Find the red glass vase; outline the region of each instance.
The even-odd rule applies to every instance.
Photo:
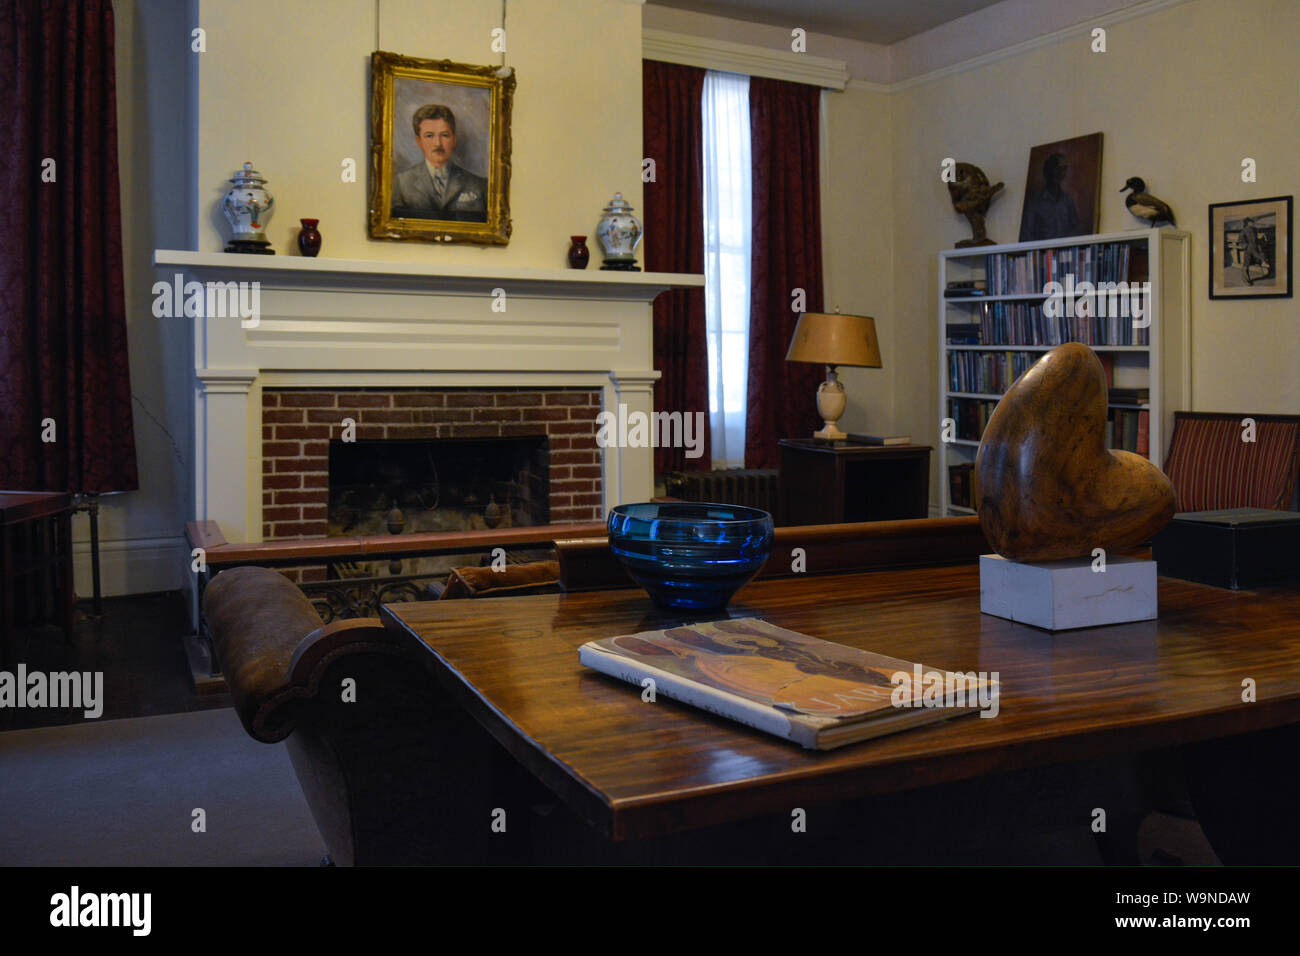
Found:
[[[302,227],[297,238],[298,247],[302,255],[310,257],[316,257],[321,249],[322,238],[317,228],[319,220],[305,218],[300,220]]]
[[[578,269],[586,269],[590,259],[590,252],[586,244],[587,236],[571,236],[571,245],[568,252],[568,261],[571,268]]]

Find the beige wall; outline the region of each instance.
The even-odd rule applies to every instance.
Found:
[[[191,18],[187,4],[169,0],[114,0],[116,39],[116,77],[124,275],[134,427],[140,490],[103,498],[100,511],[101,563],[104,591],[107,595],[180,588],[185,567],[181,535],[189,498],[190,428],[189,394],[193,386],[190,321],[153,317],[151,288],[156,279],[151,263],[153,248],[186,244],[192,217],[191,180],[193,166],[189,34]],[[73,522],[77,591],[87,597],[91,590],[88,520],[83,514]]]
[[[605,205],[616,190],[640,208],[641,116],[640,6],[627,0],[513,0],[506,23],[506,62],[518,74],[513,114],[513,168],[510,196],[514,233],[508,246],[495,248],[367,239],[369,56],[374,49],[480,65],[500,63],[501,54],[491,50],[492,29],[501,26],[501,3],[458,0],[200,0],[208,47],[199,64],[198,249],[216,251],[229,239],[229,228],[217,206],[231,175],[248,159],[268,180],[277,205],[267,233],[279,255],[297,254],[294,244],[300,217],[319,218],[323,257],[556,268],[564,266],[570,234],[591,235]],[[355,158],[359,174],[355,183],[341,182],[341,162]],[[249,24],[256,24],[257,42],[249,41]]]
[[[1192,406],[1205,411],[1300,412],[1300,316],[1296,300],[1210,301],[1207,292],[1207,204],[1300,193],[1300,135],[1295,109],[1300,83],[1300,5],[1291,0],[1191,1],[1109,27],[1106,54],[1091,53],[1085,35],[891,94],[894,134],[894,254],[895,428],[934,444],[938,431],[936,253],[968,234],[965,221],[953,212],[938,173],[944,156],[975,163],[1008,186],[989,213],[988,232],[998,242],[1017,239],[1029,149],[1036,144],[1097,131],[1103,132],[1100,232],[1136,227],[1118,191],[1129,176],[1139,176],[1174,208],[1180,226],[1192,232]],[[1246,155],[1258,160],[1258,183],[1242,184],[1240,161]],[[850,242],[854,236],[827,232],[827,243]]]
[[[881,369],[844,368],[839,371],[850,401],[840,425],[843,430],[881,434],[894,431],[899,324],[895,322],[894,271],[897,263],[894,245],[894,132],[889,95],[850,87],[842,92],[823,92],[822,176],[821,191],[825,308],[875,317],[882,356]]]

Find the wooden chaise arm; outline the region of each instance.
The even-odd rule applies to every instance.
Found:
[[[355,653],[403,653],[377,618],[343,620],[325,625],[303,592],[280,572],[258,567],[238,567],[219,573],[204,592],[204,612],[217,654],[228,683],[236,711],[249,735],[267,744],[285,739],[295,728],[302,702],[315,696],[324,669],[340,656]]]

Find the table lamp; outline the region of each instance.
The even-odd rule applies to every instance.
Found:
[[[786,357],[788,360],[827,365],[827,379],[819,387],[817,394],[817,408],[825,426],[813,434],[815,439],[844,439],[847,435],[836,427],[847,405],[845,390],[837,379],[836,365],[878,368],[882,366],[874,319],[866,316],[805,312],[800,316]]]

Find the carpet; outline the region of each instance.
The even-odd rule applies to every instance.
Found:
[[[78,724],[0,733],[0,866],[316,866],[326,852],[283,744],[266,745],[249,738],[232,708]],[[206,832],[193,830],[195,808],[205,811]]]

